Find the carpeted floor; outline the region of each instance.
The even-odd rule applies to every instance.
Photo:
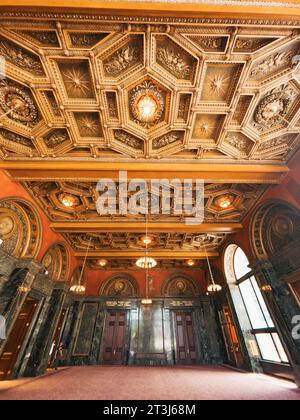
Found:
[[[123,367],[98,366],[96,367],[76,367],[64,369],[47,375],[40,378],[24,379],[14,381],[0,382],[0,400],[15,400],[19,399],[34,400],[40,399],[55,400],[65,399],[70,400],[192,400],[253,400],[300,400],[300,392],[293,383],[262,375],[242,373],[222,367]]]

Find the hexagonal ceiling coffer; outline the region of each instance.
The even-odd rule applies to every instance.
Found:
[[[170,94],[167,89],[163,87],[151,78],[148,78],[143,80],[131,89],[128,92],[128,99],[130,119],[137,124],[147,129],[150,129],[159,124],[167,121],[170,102]]]
[[[234,191],[230,190],[226,190],[213,194],[209,199],[207,205],[207,209],[214,214],[230,213],[237,210],[240,205],[242,200],[240,195]]]
[[[281,128],[287,127],[299,105],[300,98],[298,89],[291,83],[287,83],[274,88],[263,96],[254,111],[252,125],[260,132],[266,133],[271,130],[273,131],[283,129]]]
[[[15,122],[26,126],[31,128],[35,126],[40,120],[40,116],[38,108],[32,94],[30,90],[21,85],[16,82],[7,79],[0,81],[0,106],[7,117]]]

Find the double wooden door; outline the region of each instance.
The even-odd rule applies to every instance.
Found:
[[[175,324],[176,351],[176,363],[179,364],[188,365],[197,364],[197,351],[195,333],[193,320],[193,316],[192,312],[178,311],[174,312]]]
[[[109,311],[107,315],[107,319],[106,324],[104,341],[103,362],[105,364],[109,364],[120,365],[125,363],[126,359],[126,335],[127,315],[126,311]]]
[[[36,300],[31,299],[27,298],[22,307],[20,311],[19,315],[9,336],[3,352],[0,358],[0,380],[4,380],[11,379],[13,373],[14,367],[18,357],[26,336],[35,314],[38,305]]]

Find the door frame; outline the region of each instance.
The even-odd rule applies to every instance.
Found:
[[[103,365],[109,365],[104,360],[105,342],[106,338],[107,326],[108,316],[110,312],[118,312],[125,313],[126,315],[125,337],[124,344],[125,349],[124,350],[124,354],[121,365],[128,365],[130,347],[131,339],[131,312],[129,309],[117,308],[106,308],[105,313],[103,324],[102,335],[101,339],[99,363]]]
[[[171,314],[172,314],[170,318],[171,324],[171,332],[173,352],[173,357],[174,365],[179,365],[177,359],[177,336],[176,313],[180,312],[188,314],[191,314],[193,326],[195,343],[196,353],[196,357],[195,364],[201,364],[200,358],[199,343],[199,339],[198,332],[196,328],[195,309],[191,308],[182,308],[178,307],[180,308],[175,308],[170,310]]]
[[[27,300],[31,300],[35,302],[35,310],[29,324],[28,329],[25,334],[18,353],[11,371],[10,377],[4,380],[12,380],[17,378],[20,374],[20,370],[22,370],[22,366],[28,361],[28,357],[25,361],[24,354],[29,345],[32,344],[34,332],[39,318],[43,302],[35,297],[28,295],[25,299],[18,313],[15,317],[13,325],[3,347],[3,351],[1,352],[0,357],[1,357],[6,347],[6,345],[9,339],[22,310],[23,306]]]

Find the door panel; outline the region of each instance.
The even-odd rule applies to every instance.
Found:
[[[50,353],[50,359],[49,357],[48,367],[52,366],[54,361],[55,361],[60,344],[60,341],[63,333],[64,323],[65,325],[66,312],[67,312],[64,308],[61,313],[57,327],[54,335]]]
[[[37,301],[32,299],[28,298],[24,303],[20,311],[19,315],[9,336],[3,352],[0,358],[0,380],[6,380],[11,379],[14,367],[21,349],[28,330],[30,326],[37,308]]]
[[[126,335],[126,326],[127,316],[126,312],[117,312],[108,312],[107,319],[104,346],[103,360],[104,364],[123,364],[124,362],[126,351],[125,347]]]
[[[231,311],[228,305],[223,305],[223,309],[219,312],[219,316],[223,335],[227,353],[229,362],[232,365],[239,368],[245,368],[245,362],[240,344],[236,327],[234,323]]]
[[[176,348],[176,364],[197,364],[197,353],[195,335],[192,314],[191,312],[175,312],[175,326]]]

